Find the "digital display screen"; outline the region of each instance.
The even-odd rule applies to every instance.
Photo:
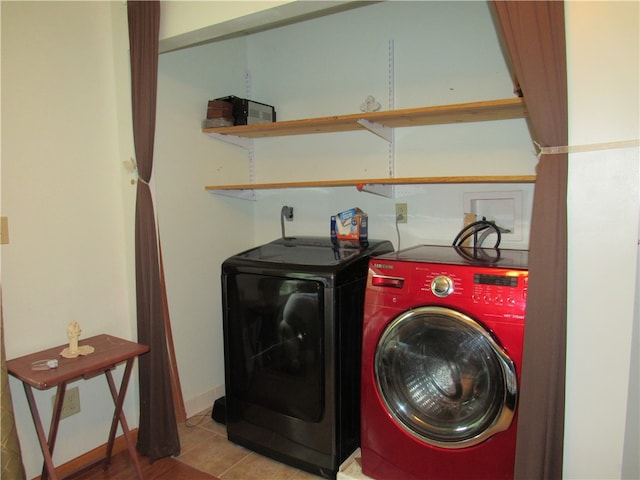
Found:
[[[474,283],[478,284],[514,287],[518,286],[518,277],[512,276],[489,275],[487,274],[474,274]]]

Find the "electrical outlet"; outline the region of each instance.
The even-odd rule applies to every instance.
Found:
[[[9,234],[8,217],[4,216],[0,217],[0,244],[8,244],[9,242]]]
[[[63,419],[76,414],[80,412],[79,387],[73,387],[65,392],[65,396],[64,399],[60,418]],[[52,398],[52,407],[55,406],[55,394]]]
[[[407,223],[408,219],[408,208],[407,203],[396,203],[396,222],[399,223]]]

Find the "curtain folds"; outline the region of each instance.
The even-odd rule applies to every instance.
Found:
[[[135,151],[138,168],[138,175],[135,220],[135,240],[138,342],[150,346],[150,352],[139,358],[140,405],[140,417],[137,447],[141,454],[149,457],[151,461],[168,456],[174,456],[180,454],[180,447],[172,393],[164,313],[158,242],[153,201],[149,185],[152,173],[155,129],[158,64],[158,46],[160,15],[160,4],[157,0],[149,1],[144,0],[127,2],[128,11],[132,92],[132,108]]]
[[[528,298],[520,395],[515,474],[516,479],[562,479],[564,423],[566,343],[567,239],[567,211],[566,207],[568,163],[568,154],[542,155],[538,164],[531,224]],[[539,146],[565,146],[568,142],[567,81],[564,15],[564,1],[493,1],[493,7],[508,54],[528,109],[531,132]]]
[[[23,480],[26,478],[17,429],[16,429],[12,398],[6,364],[6,360],[4,336],[4,327],[1,298],[1,291],[0,294],[0,353],[1,357],[0,380],[0,416],[1,420],[0,429],[0,478],[5,478],[15,480]]]

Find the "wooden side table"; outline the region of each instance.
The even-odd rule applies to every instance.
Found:
[[[58,479],[52,458],[67,384],[78,379],[89,379],[104,372],[115,404],[115,409],[104,457],[82,468],[83,471],[103,461],[105,470],[109,467],[118,423],[121,425],[129,453],[139,479],[143,478],[136,451],[122,408],[134,361],[136,357],[149,351],[148,346],[103,334],[79,341],[79,345],[90,345],[96,349],[92,354],[71,359],[61,357],[60,352],[69,345],[62,345],[7,361],[7,372],[22,381],[44,458],[42,480],[46,480],[47,476],[54,480]],[[44,431],[33,393],[32,387],[45,390],[57,386],[48,439]],[[126,362],[125,368],[119,391],[116,387],[111,371],[119,364]],[[58,359],[58,367],[46,370],[33,370],[33,363],[38,361]]]

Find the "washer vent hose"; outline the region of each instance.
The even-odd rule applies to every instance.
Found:
[[[484,218],[481,220],[473,222],[467,225],[458,233],[453,242],[453,246],[461,246],[463,242],[473,236],[474,243],[474,247],[481,247],[483,242],[493,229],[497,237],[493,248],[498,248],[501,241],[501,228],[496,225],[495,222],[489,221]],[[478,233],[483,232],[479,239],[478,237]]]

